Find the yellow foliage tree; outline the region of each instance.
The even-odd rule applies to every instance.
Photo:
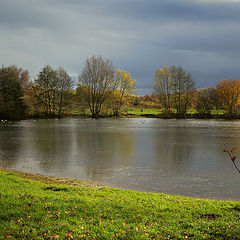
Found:
[[[121,108],[126,101],[129,95],[132,95],[136,89],[136,80],[132,78],[130,73],[124,70],[119,69],[116,71],[115,78],[115,90],[112,91],[112,106],[113,114],[116,116],[118,116]]]
[[[171,80],[170,69],[168,66],[164,65],[163,68],[156,70],[155,75],[154,84],[154,88],[155,92],[158,96],[161,104],[165,113],[171,113],[172,97]]]
[[[239,109],[240,99],[240,80],[222,80],[224,81],[219,81],[218,85],[216,86],[216,90],[218,102],[222,108],[228,112],[230,114],[234,113],[235,112]]]
[[[30,84],[27,91],[25,95],[26,102],[28,103],[29,113],[34,115],[38,115],[39,113],[43,111],[41,102],[40,97],[39,97],[41,93],[40,92],[34,84],[35,83],[30,83]]]

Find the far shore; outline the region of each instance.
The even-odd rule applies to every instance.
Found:
[[[136,113],[124,113],[118,116],[110,115],[102,115],[97,118],[99,119],[110,118],[114,119],[125,118],[149,118],[170,119],[203,119],[210,120],[214,119],[225,120],[240,120],[240,114],[228,114],[224,113],[220,114],[205,114],[193,113],[187,114],[183,116],[180,116],[174,113],[169,114],[157,113],[156,113],[134,112]],[[42,114],[38,115],[27,115],[19,119],[7,119],[10,120],[14,120],[35,119],[50,119],[59,118],[57,119],[66,118],[91,118],[93,117],[89,114],[73,114],[49,115]]]

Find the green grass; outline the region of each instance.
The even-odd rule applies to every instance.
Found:
[[[157,115],[163,112],[159,109],[154,109],[142,108],[144,109],[138,108],[130,108],[132,109],[127,109],[126,113],[129,114],[138,116],[147,114],[152,115]]]
[[[129,108],[123,108],[120,112],[120,117],[125,117],[123,116],[132,117],[165,117],[167,116],[161,116],[162,113],[164,115],[162,110],[159,108],[147,108],[135,107],[131,107]],[[66,111],[62,116],[63,117],[91,117],[91,113],[89,109],[85,109],[85,111],[79,110],[78,108],[74,108],[74,109],[70,111]],[[229,119],[233,119],[233,116],[228,114],[223,110],[213,110],[211,113],[213,118],[214,117],[221,117]],[[192,115],[194,115],[189,117],[197,116],[198,112],[194,109],[189,109],[186,114]],[[109,109],[107,112],[105,111],[102,112],[102,117],[112,117],[112,113]],[[168,117],[173,118],[177,116],[170,116],[172,115],[168,116]],[[176,109],[172,112],[176,114]],[[44,114],[42,117],[44,118]]]
[[[4,170],[0,170],[0,239],[239,239],[240,233],[240,203],[231,201],[219,201],[192,199],[163,194],[139,192],[109,188],[97,185],[67,179],[39,176]]]
[[[127,109],[126,112],[128,114],[134,115],[138,116],[146,114],[155,115],[161,114],[162,113],[161,109],[156,109],[144,108],[140,109],[142,108],[129,108],[131,109]],[[222,115],[226,112],[223,110],[213,110],[212,113],[214,115]],[[189,109],[187,112],[187,114],[197,114],[197,111],[194,109]],[[176,111],[175,112],[176,114]]]
[[[137,108],[132,108],[128,109],[123,113],[135,116],[144,116],[149,115],[154,116],[154,115],[159,117],[159,114],[162,114],[162,110],[160,109],[152,108],[154,109],[146,108],[139,108],[135,107]],[[226,114],[224,110],[212,110],[212,115],[215,116],[220,116]],[[195,115],[198,114],[197,110],[193,109],[189,109],[187,112],[187,114],[191,114]],[[175,112],[176,114],[176,111]]]

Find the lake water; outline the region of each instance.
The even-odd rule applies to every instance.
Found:
[[[160,192],[186,196],[204,198],[240,200],[240,176],[229,159],[226,153],[223,153],[223,149],[230,149],[236,146],[240,151],[240,121],[202,120],[172,120],[140,118],[136,119],[103,119],[95,120],[91,119],[31,120],[9,123],[0,123],[0,167],[4,168],[20,170],[48,175],[67,177],[90,181],[116,187],[143,191]],[[240,158],[235,161],[240,166]]]

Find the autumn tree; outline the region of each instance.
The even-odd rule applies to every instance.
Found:
[[[180,66],[177,67],[173,65],[170,69],[171,82],[171,86],[173,97],[173,105],[176,110],[179,117],[183,117],[186,113],[187,110],[190,106],[192,101],[192,97],[195,90],[195,84],[193,79],[190,73],[188,73]]]
[[[130,73],[125,71],[125,70],[118,69],[116,72],[115,78],[114,89],[112,92],[111,101],[113,113],[114,116],[119,116],[120,109],[121,109],[123,105],[127,100],[127,98],[128,96],[133,94],[136,88],[136,80],[132,78]]]
[[[169,67],[164,65],[163,68],[159,69],[155,72],[154,87],[155,92],[159,97],[160,104],[163,106],[163,111],[166,113],[170,113],[174,107],[176,109],[177,115],[182,118],[191,104],[192,98],[193,93],[195,89],[195,85],[192,77],[190,73],[185,72],[181,66],[175,67],[177,66],[173,65]]]
[[[35,81],[34,85],[32,87],[32,93],[35,93],[37,98],[38,98],[39,102],[43,107],[45,113],[50,115],[57,114],[55,113],[61,114],[63,105],[64,105],[64,101],[68,91],[70,91],[72,87],[72,82],[70,77],[65,70],[61,67],[60,67],[56,70],[52,68],[48,65],[47,65],[43,67],[43,68],[39,73],[37,78]]]
[[[199,90],[198,90],[196,94],[197,94],[196,98],[196,102],[195,107],[197,111],[201,114],[210,114],[216,104],[216,92],[214,88],[204,88]]]
[[[59,67],[56,71],[56,82],[58,105],[58,114],[60,115],[62,111],[62,107],[64,103],[64,101],[69,90],[70,91],[72,88],[73,84],[71,78],[68,74],[64,69],[65,68]]]
[[[172,100],[172,91],[171,72],[169,67],[167,66],[162,66],[164,67],[157,70],[156,69],[154,81],[154,85],[153,87],[155,92],[158,96],[161,104],[165,113],[169,113],[171,112]]]
[[[35,86],[36,90],[34,91],[38,94],[37,96],[39,99],[44,109],[45,113],[51,115],[56,113],[57,92],[57,74],[55,70],[48,65],[45,65],[42,70],[39,72],[38,77],[35,81]]]
[[[219,81],[219,82],[216,87],[216,90],[218,102],[222,108],[228,112],[230,114],[234,113],[235,112],[239,109],[240,99],[240,80],[222,80],[224,81]]]
[[[39,93],[37,88],[34,82],[31,82],[29,85],[28,89],[25,95],[25,98],[29,109],[29,113],[35,115],[35,116],[39,114],[41,110],[40,110],[42,106],[40,96],[39,98]]]
[[[28,83],[29,77],[28,71],[25,71],[15,66],[3,67],[3,65],[0,69],[0,118],[10,119],[13,118],[21,118],[24,114],[26,110],[26,105],[24,102],[24,91],[26,91]]]
[[[86,114],[86,110],[89,108],[88,105],[87,98],[88,100],[88,88],[85,86],[78,84],[76,91],[76,95],[75,97],[77,102],[78,108],[79,109],[81,113],[85,115]]]
[[[79,77],[79,84],[87,87],[86,101],[91,112],[93,118],[98,118],[101,114],[103,104],[107,99],[110,95],[108,90],[114,88],[114,69],[111,60],[103,60],[101,56],[93,56],[85,61],[85,65],[82,72]]]

